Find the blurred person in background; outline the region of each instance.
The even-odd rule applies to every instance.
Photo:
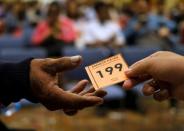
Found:
[[[40,21],[43,16],[42,15],[39,3],[36,1],[29,1],[31,2],[27,2],[26,5],[26,12],[27,20],[32,28],[36,27],[37,25]]]
[[[136,27],[134,27],[137,22],[137,17],[136,19],[135,13],[132,9],[132,4],[125,4],[127,5],[123,6],[120,12],[120,17],[119,22],[122,30],[125,36],[126,40],[126,42],[127,46],[131,45],[130,46],[135,44],[135,38],[133,37],[136,37],[137,33],[133,33],[135,32],[134,28]]]
[[[61,48],[64,46],[73,46],[76,38],[76,32],[75,27],[73,21],[66,17],[61,17],[60,14],[61,16],[60,4],[57,2],[53,2],[49,5],[48,9],[47,16],[46,20],[41,21],[37,26],[34,32],[32,37],[32,41],[34,45],[39,46],[45,47],[48,51],[48,55],[51,56],[58,56],[63,55],[59,52],[61,52]]]
[[[181,23],[180,28],[180,40],[181,44],[184,44],[184,19]]]
[[[84,12],[82,11],[83,5],[76,0],[67,0],[65,4],[65,11],[66,15],[65,13],[66,16],[64,16],[71,20],[74,24],[75,30],[76,30],[76,34],[75,47],[79,49],[83,49],[82,45],[81,36],[83,36],[85,29],[88,25],[88,21],[86,17],[85,19]]]
[[[143,34],[147,34],[149,32],[148,29],[147,25],[148,19],[149,4],[148,3],[146,0],[136,0],[132,2],[131,3],[124,6],[123,7],[121,13],[121,18],[122,29],[126,37],[127,43],[129,45],[136,45],[136,39],[140,37]]]
[[[11,34],[16,37],[21,37],[23,35],[23,31],[28,25],[27,20],[26,22],[25,7],[25,3],[21,1],[12,1],[14,2],[7,3],[6,8],[6,12],[7,10],[5,18],[7,32],[10,34]]]
[[[97,16],[97,20],[92,20],[88,22],[86,27],[83,33],[80,38],[81,42],[80,44],[83,44],[84,47],[90,47],[94,48],[99,47],[110,47],[115,48],[122,47],[125,43],[125,39],[120,27],[119,23],[112,20],[109,13],[109,8],[107,4],[103,2],[96,2],[94,6]]]
[[[0,21],[0,36],[4,35],[6,31],[6,28],[4,19],[1,18]]]
[[[161,24],[167,27],[172,33],[176,28],[176,22],[173,18],[170,11],[167,11],[165,8],[165,1],[163,1],[159,0],[158,2],[157,0],[154,6],[152,6],[152,8],[147,11],[148,23],[148,25],[147,25],[150,30],[154,31],[159,29]],[[148,5],[149,7],[149,2]]]
[[[80,8],[82,15],[83,13],[83,17],[88,21],[95,20],[97,19],[96,14],[94,7],[94,4],[97,2],[93,0],[83,0],[83,2],[78,1],[80,5],[81,10]]]
[[[5,3],[2,1],[0,1],[0,17],[4,17],[5,15]]]
[[[169,50],[171,49],[173,44],[172,41],[173,34],[171,33],[176,29],[176,25],[175,22],[168,16],[170,15],[165,16],[163,8],[163,2],[159,3],[158,7],[156,11],[151,8],[152,7],[150,2],[145,0],[140,0],[138,1],[137,1],[133,4],[128,7],[124,7],[122,11],[122,13],[125,17],[127,21],[123,20],[125,21],[123,26],[123,30],[127,40],[127,44],[130,45],[134,45],[136,46],[148,48],[153,47],[159,47],[164,50]],[[135,4],[135,9],[131,6]]]
[[[184,17],[184,2],[181,0],[171,9],[171,14],[173,18],[177,24],[180,24],[181,20],[182,21]]]
[[[67,17],[75,22],[76,21],[80,18],[81,15],[80,10],[80,6],[78,2],[76,1],[78,0],[67,0],[65,4],[66,8],[65,12],[66,10],[66,15]]]
[[[136,38],[136,46],[142,47],[146,48],[157,47],[161,48],[161,50],[171,50],[171,49],[173,45],[173,44],[170,38],[171,38],[171,33],[168,27],[164,26],[160,25],[162,26],[156,31],[152,32],[146,32],[141,35],[140,36]]]
[[[79,16],[76,20],[75,18],[75,25],[77,32],[77,37],[76,41],[75,46],[77,49],[84,49],[86,47],[85,44],[84,36],[86,35],[86,31],[88,26],[90,22],[95,20],[97,19],[96,14],[94,7],[94,5],[96,2],[97,1],[89,0],[85,0],[81,2],[80,1],[74,2],[76,6],[77,4],[76,12],[78,12]]]

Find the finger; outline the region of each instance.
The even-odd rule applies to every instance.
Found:
[[[98,90],[98,91],[91,93],[85,94],[88,96],[97,96],[102,98],[108,93],[106,91],[102,90]],[[66,109],[68,110],[64,110],[64,112],[70,114],[74,115],[76,111],[77,114],[77,110],[71,109]]]
[[[72,57],[64,57],[56,59],[46,59],[46,63],[43,67],[44,71],[45,70],[49,73],[55,75],[57,73],[62,72],[68,70],[70,70],[76,68],[79,64],[80,66],[81,60],[82,62],[82,57],[80,56],[74,56]]]
[[[145,96],[149,96],[153,95],[156,90],[155,87],[151,86],[150,84],[146,83],[143,87],[142,91]]]
[[[103,98],[107,93],[106,91],[102,90],[98,90],[92,93],[88,93],[84,95],[88,96],[95,96]]]
[[[151,60],[153,60],[149,57],[146,58],[141,60],[137,62],[131,66],[130,67],[129,69],[125,71],[126,76],[130,78],[136,78],[140,76],[141,75],[147,74],[150,75],[152,75],[148,73],[150,72],[152,65],[153,65]]]
[[[64,109],[66,110],[63,110],[66,115],[72,116],[77,114],[78,112],[78,110],[68,109]]]
[[[45,95],[41,101],[49,110],[66,109],[80,109],[92,106],[98,105],[103,103],[103,99],[99,97],[95,96],[81,96],[77,94],[72,93],[64,91],[61,89],[56,85],[53,87],[48,89],[47,93]]]
[[[163,101],[169,99],[170,95],[169,96],[169,91],[167,89],[164,89],[160,90],[160,91],[155,93],[153,96],[155,100],[159,101]]]
[[[147,80],[151,79],[151,76],[149,75],[143,75],[139,77],[138,78],[125,80],[122,86],[126,89],[130,89],[137,85],[138,84],[139,84]]]
[[[169,84],[165,82],[153,80],[145,84],[142,90],[144,95],[147,96],[153,95],[154,99],[158,101],[162,101],[168,99],[170,97],[169,90],[168,92],[167,86],[169,86]]]
[[[74,102],[68,105],[68,106],[72,108],[70,109],[81,109],[92,106],[95,106],[103,103],[103,99],[99,97],[95,96],[75,96],[75,97],[72,102]]]
[[[94,87],[90,87],[88,90],[84,90],[78,94],[82,96],[88,93],[91,93],[95,91]]]
[[[99,90],[93,93],[89,93],[91,91],[92,91],[92,88],[90,88],[91,90],[88,91],[88,94],[85,95],[92,96],[97,96],[102,98],[103,97],[107,94],[107,92],[103,90]],[[77,112],[77,110],[71,109],[65,109],[64,112],[68,115],[75,115]]]
[[[73,115],[77,114],[78,111],[73,109],[67,109],[69,110],[64,110],[65,114],[72,116]],[[95,93],[97,94],[91,94],[91,96],[94,96],[103,97],[107,94],[105,93],[107,92],[100,90]],[[86,91],[82,91],[79,95],[83,95],[91,93],[95,91],[96,90],[92,87],[90,88]],[[81,107],[81,109],[82,109],[82,108]]]
[[[64,113],[70,116],[72,116],[76,114],[77,114],[78,110],[70,109],[64,109]],[[90,88],[86,91],[87,90],[83,90],[83,91],[78,94],[81,95],[81,96],[86,94],[87,93],[94,92],[95,91],[93,87],[91,88]],[[73,90],[72,92],[74,93],[77,92],[76,93],[80,91],[77,91]],[[79,85],[81,83],[80,81]],[[83,79],[83,81],[84,81],[84,80]]]
[[[69,92],[78,94],[79,93],[85,89],[88,83],[88,80],[80,80],[82,81],[78,82],[76,86],[69,91]]]
[[[107,95],[107,92],[103,90],[98,90],[94,92],[94,96],[97,96],[102,98]]]
[[[156,80],[152,79],[152,80],[144,84],[143,89],[142,87],[142,91],[145,96],[149,96],[154,94],[156,90],[157,91],[161,89],[165,88],[165,84],[164,86],[163,82],[160,82]]]

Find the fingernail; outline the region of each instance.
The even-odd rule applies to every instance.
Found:
[[[130,68],[126,70],[125,69],[125,74],[127,74],[131,72],[133,70]]]
[[[152,94],[156,91],[155,90],[153,87],[150,87],[146,90]]]
[[[125,89],[130,89],[131,88],[130,84],[131,86],[131,80],[127,79],[129,80],[124,81],[123,86]]]
[[[73,65],[74,63],[74,65],[78,64],[82,57],[79,55],[75,56],[73,56],[70,58]]]

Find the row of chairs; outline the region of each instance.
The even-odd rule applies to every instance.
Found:
[[[148,48],[132,47],[128,47],[122,48],[118,50],[113,50],[105,48],[95,48],[97,49],[88,48],[84,50],[79,50],[73,47],[67,47],[61,50],[63,56],[67,56],[80,55],[83,57],[83,66],[89,65],[96,62],[115,54],[119,53],[122,54],[126,61],[127,61],[128,65],[130,65],[139,60],[148,56],[153,53],[157,51],[160,51],[161,49],[157,47]],[[5,60],[15,62],[20,61],[27,58],[31,57],[38,58],[43,58],[47,57],[47,52],[45,49],[41,48],[0,48],[0,60]],[[172,51],[179,54],[184,55],[184,46],[180,45],[182,46],[178,46]],[[9,44],[11,43],[6,43]]]
[[[14,62],[12,63],[16,62],[15,63],[26,59],[29,58],[45,58],[47,57],[47,53],[45,49],[41,48],[4,48],[0,50],[0,59],[1,61]]]
[[[24,45],[24,41],[23,37],[17,37],[19,38],[15,37],[11,37],[8,35],[4,35],[0,37],[0,49],[3,48],[17,48],[25,46]]]
[[[126,47],[116,51],[105,48],[103,48],[91,49],[91,48],[83,50],[79,50],[75,48],[71,47],[67,47],[61,50],[63,56],[67,56],[80,55],[83,57],[83,62],[81,66],[73,71],[71,72],[73,73],[68,72],[68,77],[73,79],[77,79],[86,78],[86,76],[84,69],[85,66],[92,64],[106,58],[110,57],[111,55],[118,54],[118,53],[122,54],[128,64],[129,65],[130,65],[139,60],[148,56],[153,53],[157,51],[160,51],[161,49],[157,47],[148,48],[132,47]],[[4,49],[0,49],[0,60],[3,61],[17,62],[31,57],[36,58],[43,58],[47,57],[47,52],[45,49],[41,48],[2,48]],[[179,54],[184,55],[184,46],[177,47],[179,48],[176,48],[172,51]]]
[[[30,46],[31,44],[31,38],[33,31],[33,29],[29,28],[28,28],[23,31],[23,35],[19,37],[15,37],[10,34],[5,34],[0,36],[0,49],[5,48],[21,48],[26,46]]]
[[[63,56],[67,56],[80,55],[83,57],[83,61],[81,66],[72,71],[68,71],[65,76],[70,79],[74,80],[78,80],[82,79],[87,78],[87,75],[85,71],[85,66],[89,65],[106,58],[114,54],[121,53],[124,57],[128,64],[129,65],[130,65],[139,60],[161,49],[157,48],[154,48],[146,49],[135,47],[131,47],[123,48],[118,51],[113,51],[109,49],[105,48],[103,48],[91,49],[91,48],[83,50],[77,50],[76,48],[68,47],[61,50]],[[36,58],[43,58],[47,57],[47,52],[45,49],[41,48],[4,48],[0,50],[0,60],[3,61],[17,62],[31,57]]]

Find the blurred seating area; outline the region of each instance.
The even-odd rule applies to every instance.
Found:
[[[2,60],[16,62],[31,57],[37,58],[69,56],[79,54],[84,57],[84,63],[75,74],[80,76],[73,75],[73,77],[69,76],[69,78],[76,79],[86,78],[85,73],[79,73],[83,68],[83,67],[115,54],[120,53],[124,56],[128,63],[130,65],[139,60],[159,50],[168,50],[183,54],[184,54],[184,43],[183,39],[184,35],[184,2],[181,0],[168,2],[167,0],[132,0],[115,2],[110,0],[106,1],[100,0],[60,0],[56,1],[16,0],[0,1],[0,59]],[[168,3],[173,3],[171,7],[167,7]]]
[[[168,1],[164,0],[130,0],[117,3],[110,0],[106,1],[98,0],[60,0],[52,2],[29,0],[16,0],[12,1],[0,1],[0,57],[4,60],[9,60],[7,54],[11,54],[19,60],[22,54],[22,59],[32,56],[33,57],[59,57],[65,55],[73,55],[83,51],[87,53],[89,49],[90,54],[96,53],[96,50],[92,51],[91,49],[104,48],[108,49],[110,53],[109,56],[118,53],[122,53],[125,57],[135,53],[141,56],[138,58],[127,58],[130,64],[142,58],[141,53],[146,52],[144,57],[150,53],[146,53],[151,49],[162,50],[171,50],[177,52],[182,53],[184,29],[184,4],[182,0],[178,0],[177,2],[172,2],[173,4],[170,8],[166,8]],[[138,57],[136,54],[132,57]],[[101,59],[98,57],[97,61]]]
[[[123,55],[129,66],[137,61],[142,59],[157,51],[172,51],[184,55],[184,0],[99,0],[59,0],[55,1],[51,0],[7,0],[5,1],[0,1],[0,61],[17,62],[31,57],[36,58],[57,57],[79,55],[83,56],[83,61],[82,65],[71,72],[67,72],[63,75],[66,88],[71,88],[72,83],[71,82],[83,79],[88,79],[86,72],[84,67],[119,53]],[[140,106],[139,99],[141,95],[141,85],[138,85],[133,91],[124,91],[119,84],[105,89],[109,92],[105,99],[105,103],[96,109],[99,116],[103,116],[109,108],[116,109],[131,109],[131,110],[143,113],[145,111]],[[29,105],[30,103],[24,101],[23,103],[16,103],[16,105],[2,111],[4,115],[7,115],[7,111],[16,108],[14,112],[20,109],[21,105]],[[177,101],[171,101],[170,103],[171,107],[177,107]]]

